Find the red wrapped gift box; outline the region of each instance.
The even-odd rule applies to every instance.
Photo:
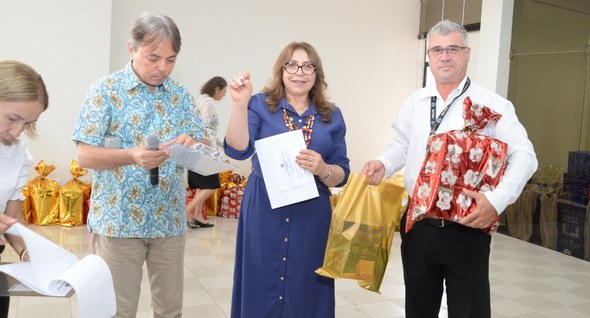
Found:
[[[465,128],[431,136],[428,141],[427,152],[415,187],[413,191],[406,224],[406,233],[410,230],[416,222],[426,217],[444,219],[457,222],[476,208],[476,203],[461,191],[465,189],[480,192],[489,191],[495,189],[502,177],[506,164],[507,144],[499,140],[476,133],[490,125],[494,126],[501,116],[485,106],[476,103],[472,103],[470,98],[466,97],[463,104],[464,108]],[[496,231],[499,224],[499,215],[493,224],[483,231],[490,233]]]
[[[243,189],[240,187],[235,187],[224,190],[222,197],[221,206],[218,216],[226,218],[230,217],[238,218],[239,216],[240,208],[243,195]]]

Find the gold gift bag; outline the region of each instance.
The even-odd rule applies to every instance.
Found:
[[[366,175],[351,173],[338,203],[333,212],[325,254],[323,266],[315,272],[326,277],[356,279],[361,287],[370,291],[379,292],[389,257],[394,232],[398,222],[401,208],[401,203],[405,193],[404,187],[391,180],[385,180],[376,186],[368,186]]]
[[[57,168],[53,165],[46,165],[42,159],[38,165],[33,168],[41,175],[33,179],[28,182],[27,187],[29,191],[30,201],[30,222],[39,225],[50,225],[59,223],[59,190],[60,186],[56,180],[51,180],[46,178],[52,171]]]
[[[61,225],[70,226],[81,225],[85,223],[85,218],[87,205],[84,203],[90,198],[91,184],[79,180],[78,178],[86,175],[87,170],[79,167],[77,160],[72,160],[70,164],[70,171],[73,177],[74,178],[62,186],[60,190],[59,203],[59,220]]]

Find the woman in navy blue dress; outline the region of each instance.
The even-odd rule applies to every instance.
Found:
[[[261,93],[252,96],[252,87],[248,72],[235,77],[229,85],[232,98],[232,111],[224,145],[226,154],[231,158],[242,160],[252,157],[253,170],[248,179],[241,207],[238,227],[231,318],[303,318],[326,318],[335,317],[334,280],[314,273],[316,269],[322,266],[332,212],[329,197],[329,187],[344,185],[350,172],[345,140],[346,127],[341,111],[333,104],[327,100],[325,76],[320,58],[312,46],[304,42],[293,42],[286,46],[279,55],[273,69],[273,77]],[[273,209],[271,207],[254,144],[256,140],[301,128],[308,148],[301,150],[295,163],[315,176],[319,197]]]

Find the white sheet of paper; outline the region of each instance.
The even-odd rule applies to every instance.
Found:
[[[255,141],[255,146],[272,209],[314,198],[319,196],[314,177],[309,171],[303,169],[296,164],[295,158],[301,150],[306,148],[302,130],[295,130]]]
[[[64,296],[73,288],[77,294],[78,310],[78,318],[95,318],[112,317],[116,312],[115,296],[111,273],[103,259],[96,255],[88,255],[79,260],[76,256],[17,222],[5,232],[22,237],[27,247],[30,261],[0,265],[0,270],[13,277],[39,294],[54,296]]]

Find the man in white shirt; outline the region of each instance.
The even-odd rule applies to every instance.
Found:
[[[444,286],[447,293],[447,304],[449,317],[490,317],[489,262],[491,236],[482,230],[489,227],[506,207],[517,199],[525,185],[537,168],[537,159],[532,145],[524,128],[518,120],[511,102],[470,80],[466,75],[470,54],[466,30],[456,23],[446,20],[440,22],[430,30],[427,37],[429,64],[435,79],[434,83],[416,91],[406,100],[392,126],[394,133],[393,143],[379,156],[365,164],[363,171],[369,178],[369,184],[378,184],[384,176],[388,176],[405,167],[404,175],[406,191],[412,195],[425,156],[429,135],[463,129],[465,125],[463,114],[463,99],[468,97],[502,115],[496,126],[477,132],[508,143],[506,171],[495,189],[484,192],[463,191],[465,195],[472,198],[477,207],[471,213],[457,222],[428,218],[418,222],[406,234],[405,229],[406,214],[402,217],[401,232],[402,242],[401,247],[406,293],[406,317],[432,318],[438,317]]]

